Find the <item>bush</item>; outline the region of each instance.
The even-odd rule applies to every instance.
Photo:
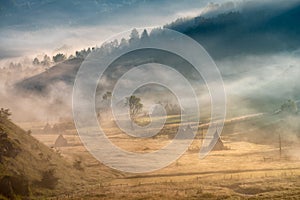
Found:
[[[17,175],[13,176],[5,176],[0,179],[0,198],[1,200],[1,195],[8,198],[9,199],[16,199],[17,196],[26,197],[30,196],[30,190],[29,183],[27,179],[24,175]]]
[[[40,186],[51,189],[54,189],[58,183],[58,179],[59,180],[54,174],[55,174],[55,169],[48,169],[50,170],[43,171],[42,174],[42,178],[39,184]]]
[[[10,111],[8,110],[10,109],[6,109],[2,108],[0,110],[0,120],[9,120],[9,118],[11,115]]]
[[[84,170],[83,166],[82,165],[82,161],[78,159],[73,162],[73,167],[76,169],[81,171]]]
[[[2,162],[2,158],[5,157],[10,157],[14,158],[18,155],[21,150],[15,143],[15,142],[8,138],[8,134],[0,127],[0,163]]]
[[[66,61],[66,56],[64,54],[60,53],[58,54],[54,56],[53,55],[53,60],[55,63],[64,61],[65,59]]]
[[[292,100],[290,100],[286,101],[283,105],[282,103],[280,110],[281,109],[282,112],[291,113],[296,113],[298,112],[298,108],[296,102]]]

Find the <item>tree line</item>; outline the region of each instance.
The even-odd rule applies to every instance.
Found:
[[[55,54],[57,55],[52,56],[52,58],[46,54],[41,60],[37,57],[33,58],[32,64],[35,65],[50,66],[51,63],[57,63],[70,59],[77,58],[84,59],[92,52],[96,50],[101,52],[102,53],[110,53],[118,49],[122,49],[127,47],[131,45],[136,45],[140,43],[149,42],[150,38],[150,34],[148,34],[147,30],[144,30],[140,35],[137,29],[133,29],[130,34],[129,39],[122,38],[119,42],[117,39],[107,43],[105,43],[100,47],[88,47],[90,48],[80,50],[75,52],[75,55],[70,55],[68,58],[66,54],[61,53]]]

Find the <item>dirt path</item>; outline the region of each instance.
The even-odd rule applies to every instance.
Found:
[[[285,171],[296,170],[300,170],[300,167],[297,167],[293,168],[276,169],[272,168],[260,169],[255,169],[237,170],[224,170],[216,171],[198,172],[193,172],[181,173],[163,174],[144,175],[131,176],[123,178],[121,179],[137,179],[152,178],[169,177],[188,176],[202,175],[217,174],[232,174],[250,172],[262,172],[273,171],[271,172],[278,171]]]

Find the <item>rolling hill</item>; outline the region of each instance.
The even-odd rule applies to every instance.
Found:
[[[252,7],[239,11],[232,11],[223,13],[213,16],[200,16],[189,19],[181,19],[164,26],[167,28],[179,31],[193,38],[206,48],[212,57],[217,61],[229,58],[235,58],[239,56],[252,55],[266,55],[283,52],[289,52],[297,50],[300,46],[300,21],[298,20],[300,16],[300,1],[294,1],[288,6],[282,6],[282,8],[273,8],[271,3],[268,7]],[[63,82],[72,86],[76,73],[83,60],[79,58],[75,58],[56,65],[47,71],[25,80],[16,84],[17,88],[21,88],[30,91],[45,92],[47,86],[52,85],[59,82]],[[139,53],[140,59],[140,63],[146,63],[152,60]],[[153,53],[150,55],[157,58],[161,52]],[[125,63],[117,63],[123,65]]]
[[[73,168],[72,164],[65,161],[60,155],[31,136],[30,133],[23,130],[9,120],[0,118],[0,170],[0,199],[4,198],[12,199],[19,198],[26,199],[31,197],[46,196],[51,196],[51,194],[56,194],[60,192],[71,190],[76,184],[84,183],[82,177],[84,173]]]
[[[290,6],[284,5],[280,9],[275,5],[260,6],[253,7],[245,5],[244,10],[234,10],[211,17],[200,16],[190,19],[179,19],[176,21],[165,26],[167,28],[173,29],[188,35],[203,45],[213,58],[218,59],[240,55],[258,55],[274,53],[284,51],[290,51],[298,49],[300,45],[300,39],[299,35],[300,31],[300,21],[298,20],[300,16],[300,1],[290,1],[293,2]]]
[[[63,82],[68,85],[73,85],[77,70],[78,70],[83,60],[84,59],[78,58],[74,58],[58,64],[52,67],[46,71],[34,76],[24,80],[16,84],[16,88],[22,89],[26,91],[32,91],[38,93],[45,93],[49,92],[49,86],[53,85],[60,82]]]
[[[167,28],[179,31],[191,37],[202,44],[218,65],[225,84],[229,102],[228,109],[240,112],[242,107],[247,112],[271,112],[288,99],[300,100],[299,81],[296,76],[299,71],[297,58],[299,54],[300,40],[300,20],[300,2],[295,0],[291,3],[281,7],[270,3],[266,6],[254,6],[244,5],[244,9],[224,12],[211,16],[201,15],[197,17],[188,19],[180,19],[164,26]],[[47,103],[52,106],[58,103],[64,107],[70,107],[73,83],[78,69],[83,61],[83,58],[72,58],[56,65],[44,72],[19,82],[15,86],[17,93],[26,96],[32,94],[56,100]],[[111,87],[122,74],[136,66],[153,62],[172,66],[189,79],[200,81],[199,88],[205,86],[201,78],[192,71],[192,66],[185,60],[170,53],[148,49],[134,52],[118,59],[113,63],[110,69],[106,71],[107,79]],[[112,89],[98,88],[97,96],[101,98],[101,94]],[[119,46],[107,47],[107,53],[111,50],[118,51]],[[61,92],[66,95],[62,97],[57,96]],[[150,40],[153,35],[149,33]]]

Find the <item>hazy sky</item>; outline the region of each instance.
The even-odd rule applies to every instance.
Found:
[[[0,59],[12,58],[24,56],[31,56],[45,53],[49,54],[53,54],[57,52],[69,52],[73,53],[75,50],[92,46],[101,45],[102,41],[111,36],[120,32],[125,31],[134,27],[145,27],[163,25],[175,20],[180,17],[197,16],[209,2],[220,3],[226,0],[118,0],[92,0],[83,1],[73,0],[69,1],[51,0],[20,0],[12,1],[0,0],[0,31]]]
[[[77,50],[98,45],[99,47],[104,40],[118,33],[134,28],[156,26],[161,26],[183,17],[192,17],[210,11],[210,15],[213,15],[234,9],[262,5],[271,2],[281,7],[298,0],[265,0],[261,1],[257,0],[88,0],[84,1],[78,0],[0,0],[0,63],[9,58],[15,58],[27,56],[31,57],[37,55],[41,55],[45,53],[52,55],[59,52],[72,54]]]

